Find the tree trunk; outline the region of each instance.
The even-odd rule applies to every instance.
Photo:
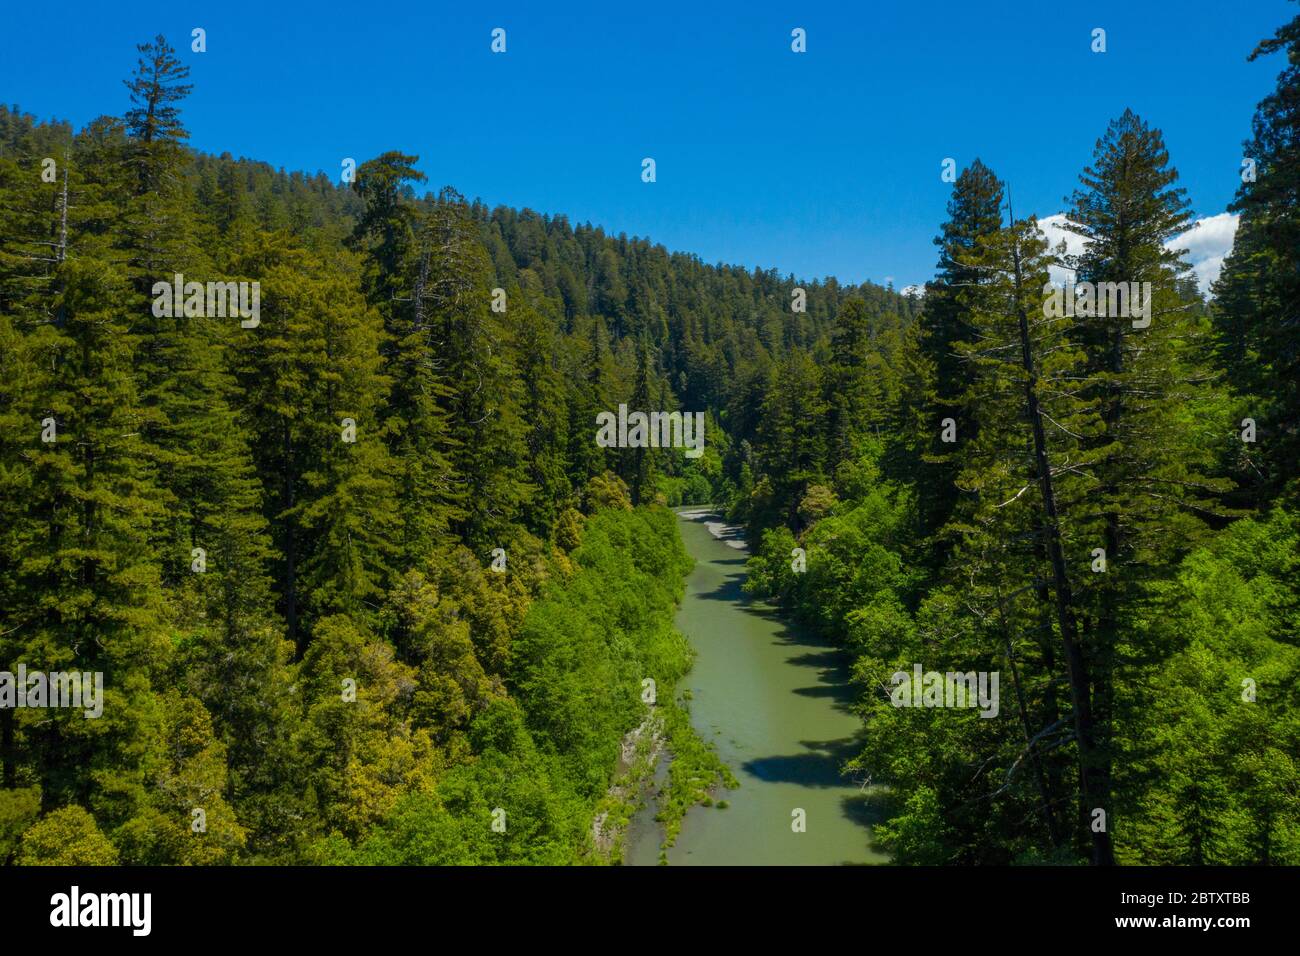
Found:
[[[1078,638],[1078,629],[1060,535],[1059,521],[1044,432],[1036,388],[1037,380],[1027,315],[1022,294],[1021,258],[1018,238],[1013,249],[1016,306],[1023,366],[1026,376],[1026,401],[1033,434],[1035,464],[1044,508],[1044,542],[1052,569],[1058,621],[1069,679],[1073,709],[1073,720],[1080,764],[1080,785],[1085,822],[1091,810],[1100,808],[1106,811],[1106,828],[1099,832],[1091,826],[1092,858],[1094,865],[1111,865],[1114,861],[1109,829],[1105,772],[1094,743],[1095,730],[1091,707],[1089,676]]]

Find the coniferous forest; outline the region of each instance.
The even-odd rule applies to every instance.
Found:
[[[0,685],[0,860],[9,865],[604,864],[625,862],[624,835],[659,767],[653,811],[666,850],[701,806],[723,815],[746,791],[682,690],[697,653],[673,618],[693,565],[676,514],[708,509],[749,541],[743,591],[848,660],[856,740],[835,771],[868,794],[872,817],[860,840],[894,864],[1300,865],[1300,16],[1259,42],[1256,67],[1282,73],[1254,114],[1235,242],[1213,287],[1201,290],[1174,241],[1194,220],[1159,118],[1122,110],[1060,177],[1072,254],[1016,212],[1013,185],[977,158],[959,170],[935,238],[934,279],[908,292],[715,263],[559,215],[485,204],[428,179],[402,141],[338,174],[296,172],[189,147],[187,39],[141,38],[136,69],[84,127],[0,105],[0,669],[50,677]],[[695,449],[597,438],[630,408],[698,422],[705,440]],[[934,703],[912,671],[998,674],[996,715]],[[1123,313],[1060,296],[1059,268],[1090,289],[1133,290]],[[54,705],[60,673],[103,676],[95,709]]]

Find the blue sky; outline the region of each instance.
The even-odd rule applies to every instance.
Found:
[[[137,43],[163,31],[191,67],[194,90],[183,111],[195,147],[338,176],[343,157],[367,158],[390,148],[416,153],[433,187],[448,184],[485,201],[557,213],[721,261],[852,281],[915,283],[933,274],[935,235],[950,188],[939,176],[945,156],[963,166],[978,155],[1013,186],[1017,212],[1058,213],[1108,120],[1130,106],[1162,130],[1199,217],[1215,216],[1231,201],[1255,103],[1273,87],[1282,57],[1247,64],[1248,52],[1298,11],[1288,0],[1146,0],[812,3],[627,3],[402,4],[390,18],[379,3],[97,2],[10,3],[0,21],[0,98],[44,118],[61,117],[79,126],[98,114],[123,112]],[[191,28],[207,31],[207,53],[190,52]],[[1091,53],[1091,30],[1107,30],[1107,53]],[[641,182],[641,159],[655,158],[658,182]],[[506,29],[507,53],[489,51],[494,27]],[[790,52],[794,27],[807,30],[807,53]]]

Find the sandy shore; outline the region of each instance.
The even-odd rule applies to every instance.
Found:
[[[681,517],[696,521],[703,521],[711,534],[716,538],[729,546],[738,550],[746,550],[747,546],[741,526],[728,524],[718,519],[717,513],[709,510],[699,510],[697,511],[685,511],[679,512]]]

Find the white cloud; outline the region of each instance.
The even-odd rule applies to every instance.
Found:
[[[1038,226],[1049,242],[1051,249],[1054,253],[1060,243],[1065,242],[1067,255],[1080,255],[1085,247],[1085,240],[1080,236],[1065,229],[1064,223],[1068,220],[1064,212],[1038,219]],[[1061,267],[1053,266],[1049,269],[1051,282],[1062,285],[1073,278],[1073,273]]]
[[[1167,248],[1186,250],[1185,259],[1195,273],[1201,293],[1207,293],[1211,284],[1218,278],[1225,258],[1231,250],[1239,219],[1237,215],[1226,212],[1198,220],[1186,231],[1167,242]],[[1053,248],[1063,240],[1066,244],[1066,252],[1071,255],[1079,255],[1083,250],[1086,241],[1080,236],[1065,229],[1066,214],[1060,213],[1039,220],[1039,226]],[[1070,271],[1057,267],[1051,267],[1050,274],[1052,282],[1062,284],[1072,277]]]
[[[1191,228],[1168,243],[1169,248],[1187,249],[1186,258],[1196,273],[1201,291],[1205,293],[1220,274],[1225,258],[1231,251],[1239,221],[1239,215],[1226,212],[1196,221]]]

